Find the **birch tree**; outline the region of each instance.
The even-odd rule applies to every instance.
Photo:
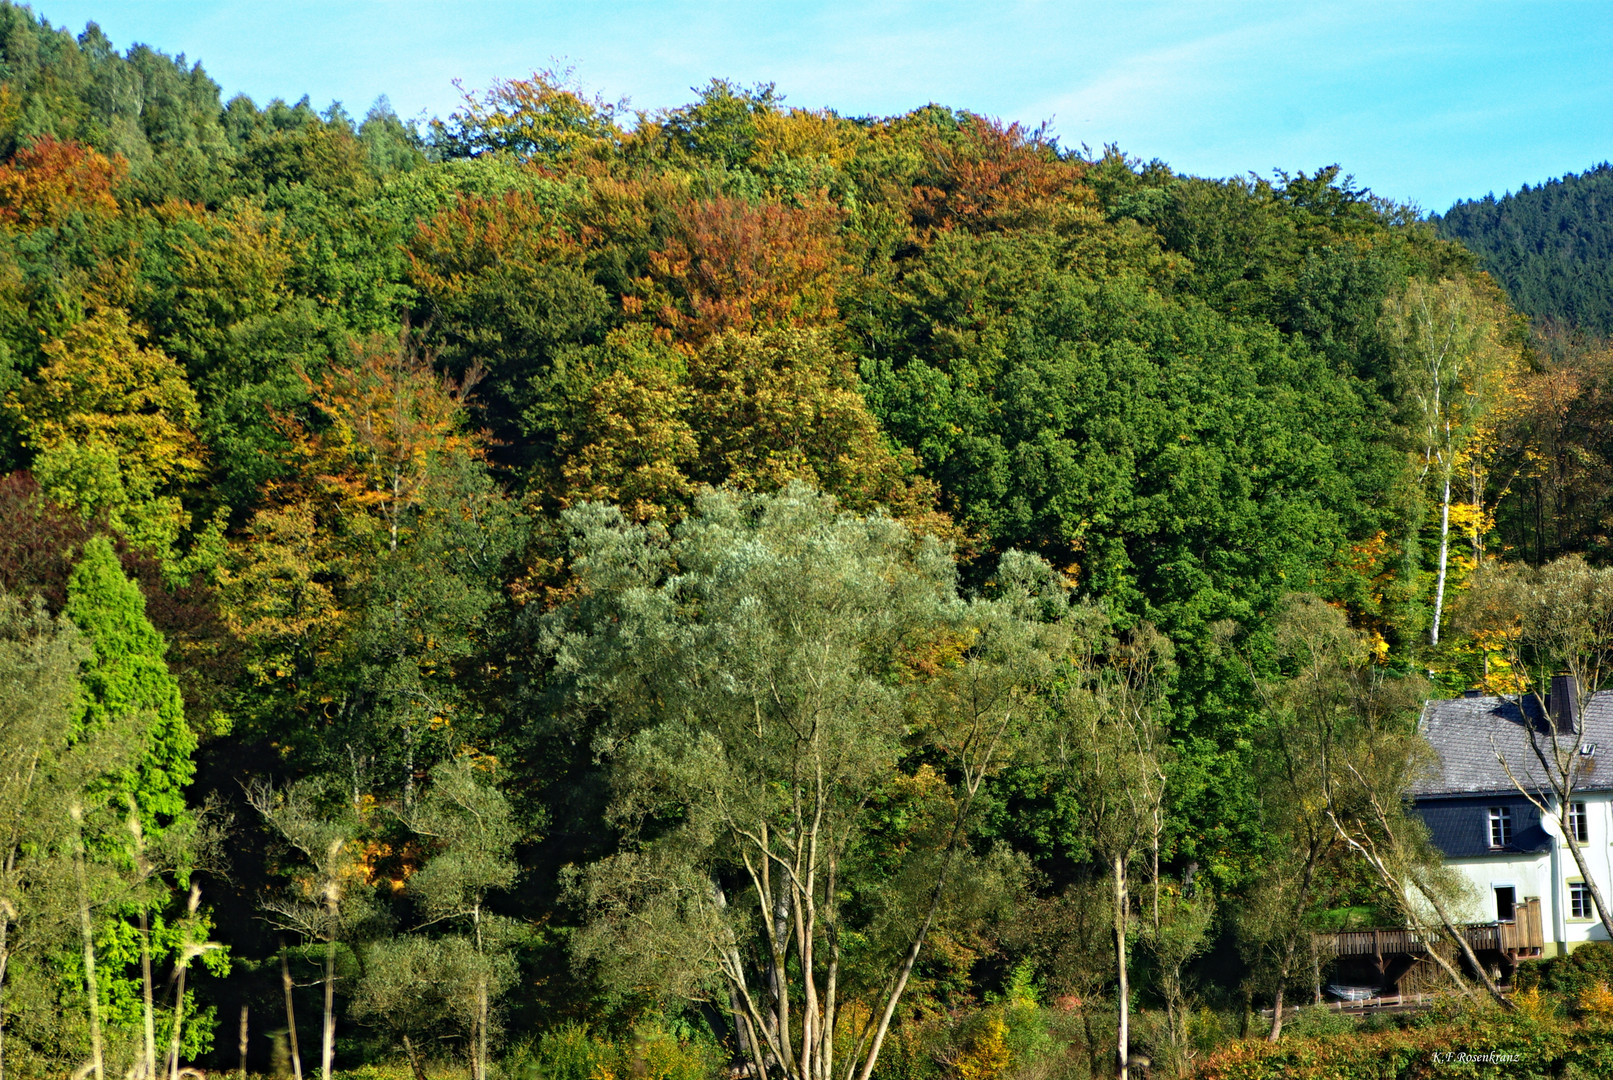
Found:
[[[1085,615],[1057,705],[1051,755],[1063,782],[1079,807],[1083,827],[1095,856],[1105,865],[1109,882],[1118,1018],[1114,1074],[1122,1080],[1130,1076],[1130,936],[1134,928],[1132,869],[1141,860],[1151,892],[1144,902],[1143,918],[1156,935],[1161,932],[1159,860],[1164,826],[1164,805],[1169,748],[1163,723],[1164,693],[1173,654],[1169,641],[1147,624],[1125,633],[1114,633],[1101,613],[1090,609]]]
[[[492,781],[492,763],[463,757],[434,768],[430,790],[406,822],[433,850],[425,866],[409,877],[408,890],[419,899],[428,925],[447,924],[460,931],[469,969],[457,982],[469,1006],[472,1080],[486,1080],[494,1002],[513,983],[515,974],[508,947],[520,936],[516,922],[489,909],[490,895],[513,886],[518,870],[512,851],[519,834],[508,802]]]
[[[1287,695],[1316,770],[1310,799],[1319,807],[1337,842],[1377,880],[1382,898],[1414,928],[1449,941],[1494,1001],[1509,1010],[1512,1006],[1478,960],[1453,914],[1463,897],[1461,882],[1430,842],[1425,825],[1406,808],[1407,795],[1416,779],[1431,765],[1432,749],[1418,734],[1416,724],[1428,684],[1412,677],[1392,678],[1372,661],[1364,636],[1350,628],[1342,612],[1312,595],[1290,597],[1281,635],[1294,667]],[[1464,995],[1476,993],[1454,964],[1436,947],[1428,953]]]
[[[1385,302],[1384,329],[1396,355],[1396,374],[1418,460],[1419,483],[1433,484],[1439,496],[1440,526],[1433,615],[1429,643],[1438,646],[1447,585],[1453,485],[1459,468],[1472,452],[1485,418],[1520,363],[1517,351],[1504,342],[1504,303],[1492,290],[1485,292],[1466,279],[1446,279],[1431,284],[1414,277],[1402,294]]]
[[[265,902],[265,915],[275,927],[321,945],[323,954],[322,977],[323,998],[321,1056],[321,1080],[330,1080],[335,1040],[335,993],[338,949],[347,934],[366,913],[364,878],[358,841],[360,824],[355,807],[340,800],[324,800],[325,784],[309,779],[279,790],[263,781],[247,788],[247,800],[304,864],[300,872],[294,871],[290,890]]]

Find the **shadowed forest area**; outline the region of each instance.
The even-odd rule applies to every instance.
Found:
[[[1373,1027],[1309,1006],[1328,975],[1312,932],[1423,919],[1417,897],[1463,901],[1401,796],[1425,757],[1414,724],[1427,695],[1516,688],[1564,648],[1602,657],[1613,631],[1599,614],[1567,636],[1529,635],[1541,595],[1591,597],[1579,610],[1612,611],[1613,354],[1573,307],[1543,308],[1420,214],[1362,191],[1339,169],[1208,180],[941,104],[881,118],[796,107],[773,88],[713,80],[684,105],[634,110],[551,70],[467,91],[458,111],[427,122],[233,97],[186,59],[59,29],[8,3],[0,26],[0,1077],[274,1074],[553,1080],[1060,1080],[1102,1076],[1344,1076],[1448,1049],[1530,1045],[1539,1069],[1607,1070],[1613,1003],[1593,948],[1506,1000],[1459,974],[1434,1012]]]

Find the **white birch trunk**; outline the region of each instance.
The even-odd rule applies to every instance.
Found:
[[[1113,926],[1118,981],[1117,1076],[1120,1080],[1129,1080],[1129,986],[1126,943],[1127,919],[1127,893],[1124,855],[1115,855],[1112,860],[1114,917]]]
[[[1448,469],[1443,486],[1441,533],[1439,552],[1435,604],[1431,634],[1431,645],[1438,646],[1447,574],[1449,540],[1449,527],[1451,488],[1450,476]]]

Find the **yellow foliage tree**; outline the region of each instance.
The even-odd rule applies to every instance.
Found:
[[[1502,295],[1489,279],[1447,279],[1432,283],[1413,278],[1403,293],[1385,303],[1384,330],[1396,353],[1397,376],[1424,482],[1431,481],[1439,492],[1440,537],[1430,644],[1438,646],[1447,585],[1453,487],[1460,470],[1468,467],[1476,487],[1481,480],[1484,440],[1495,431],[1490,413],[1506,399],[1522,368],[1521,351],[1510,341],[1511,314]]]
[[[33,468],[42,488],[58,503],[76,509],[87,518],[100,514],[136,544],[168,557],[188,521],[177,490],[201,474],[203,450],[194,432],[199,404],[180,366],[168,355],[142,345],[123,311],[109,310],[88,318],[45,347],[46,362],[35,378],[11,394],[7,403],[17,420],[27,447],[35,453]]]

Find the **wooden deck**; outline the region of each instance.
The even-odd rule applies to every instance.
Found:
[[[1444,935],[1403,928],[1374,928],[1317,935],[1318,951],[1325,956],[1358,956],[1375,957],[1426,955],[1430,944],[1444,941]],[[1490,952],[1517,957],[1538,955],[1544,944],[1539,899],[1529,899],[1517,905],[1515,921],[1468,924],[1460,928],[1462,935],[1475,953]]]

